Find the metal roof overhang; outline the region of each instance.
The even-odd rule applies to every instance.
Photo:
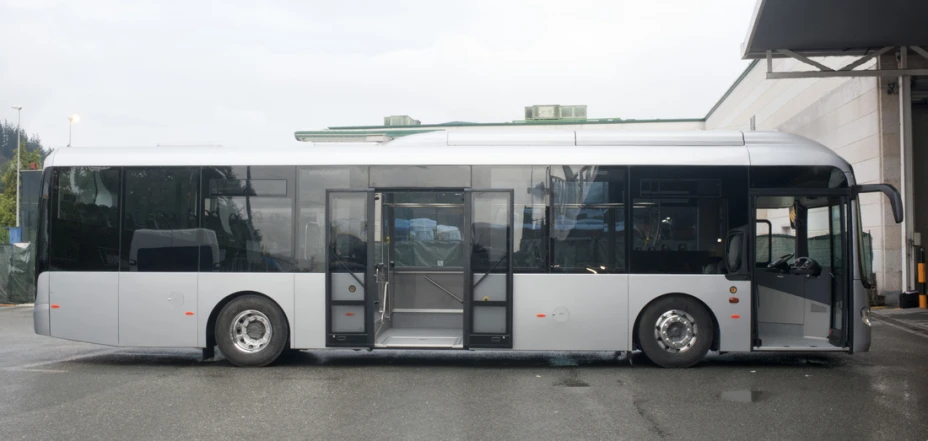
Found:
[[[896,0],[758,0],[742,50],[743,59],[768,59],[768,78],[850,76],[927,75],[928,70],[920,69],[904,70],[905,66],[892,70],[853,70],[872,58],[895,49],[905,52],[911,51],[928,59],[928,1]],[[774,57],[791,57],[817,68],[818,72],[772,72],[769,60]],[[861,56],[859,61],[839,69],[830,69],[808,58],[822,56]]]

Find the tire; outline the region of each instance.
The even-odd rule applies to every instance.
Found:
[[[704,306],[694,299],[682,296],[669,296],[661,299],[647,306],[641,316],[637,330],[640,347],[647,357],[657,365],[667,368],[686,368],[694,365],[705,357],[713,341],[715,329],[711,316]]]
[[[233,300],[223,307],[216,321],[215,334],[218,347],[227,360],[236,366],[249,367],[265,366],[276,361],[287,347],[289,340],[289,330],[285,315],[275,303],[265,297],[257,295],[244,295]]]

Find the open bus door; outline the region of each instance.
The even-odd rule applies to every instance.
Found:
[[[374,262],[374,223],[372,219],[374,203],[374,194],[372,190],[329,190],[326,199],[326,240],[327,254],[326,277],[326,345],[330,347],[371,347],[373,343],[373,299],[376,295],[376,283],[373,276]]]
[[[850,350],[853,323],[850,313],[852,271],[849,236],[849,189],[791,190],[766,190],[753,192],[755,245],[754,262],[754,348],[758,350],[800,351],[805,350]]]

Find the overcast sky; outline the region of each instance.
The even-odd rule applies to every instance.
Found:
[[[217,144],[247,146],[294,144],[293,132],[342,125],[380,125],[385,115],[408,114],[425,124],[452,121],[497,122],[523,119],[523,106],[535,104],[587,104],[590,118],[618,117],[632,119],[703,117],[748,64],[739,55],[754,4],[754,0],[561,1],[336,1],[96,1],[0,0],[0,118],[15,122],[16,114],[9,106],[23,105],[23,127],[53,147],[67,144],[69,114],[78,113],[82,120],[74,125],[74,145]]]

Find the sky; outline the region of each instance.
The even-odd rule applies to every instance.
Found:
[[[39,136],[47,147],[59,147],[68,144],[68,115],[81,115],[73,127],[72,146],[133,146],[215,144],[258,148],[269,145],[296,145],[292,132],[347,125],[380,125],[386,115],[409,115],[425,124],[453,121],[500,122],[522,119],[525,106],[536,104],[587,104],[589,118],[661,119],[702,118],[749,64],[739,57],[755,2],[751,0],[467,1],[184,1],[164,0],[100,1],[0,0],[0,118],[16,123],[16,111],[9,106],[22,106],[22,128]]]

